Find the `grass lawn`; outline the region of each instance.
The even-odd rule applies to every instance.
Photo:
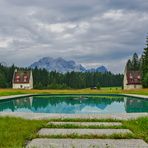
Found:
[[[106,87],[108,88],[103,88],[100,90],[96,90],[84,89],[80,89],[72,90],[74,89],[66,90],[34,90],[36,89],[30,90],[22,90],[6,89],[0,89],[0,96],[16,95],[19,94],[133,94],[148,95],[148,89],[131,90],[123,90],[119,87],[110,87],[112,88]]]
[[[28,140],[38,137],[37,134],[36,134],[39,129],[43,127],[46,127],[47,121],[30,120],[26,120],[18,118],[2,117],[0,117],[0,147],[5,148],[20,148],[25,146]],[[85,135],[82,137],[78,135],[66,135],[69,136],[72,138],[113,138],[117,139],[124,138],[137,138],[144,139],[147,143],[148,141],[148,117],[144,117],[136,120],[122,121],[121,122],[123,123],[123,127],[126,128],[130,129],[134,134],[133,135],[129,134],[123,135],[112,135],[108,137],[106,136],[95,137],[91,137],[91,135],[85,136]],[[58,138],[60,137],[58,136],[50,136],[50,138]],[[75,121],[79,121],[84,122],[82,119],[75,119]],[[62,128],[70,128],[70,126],[65,126]],[[67,138],[66,136],[62,137],[63,136],[59,136],[62,138]],[[67,120],[64,121],[73,121],[69,119]],[[92,121],[88,119],[87,122]],[[53,127],[49,125],[51,129]],[[59,118],[58,121],[61,121]],[[94,120],[95,122],[98,119]],[[107,120],[106,121],[110,121],[112,120]],[[103,127],[99,127],[97,128],[101,128]],[[59,128],[59,127],[60,126],[56,127]],[[116,119],[115,122],[117,121]]]
[[[0,148],[20,148],[24,146],[28,140],[32,139],[36,134],[37,131],[45,125],[46,121],[36,121],[26,120],[18,118],[12,118],[4,117],[0,117]]]
[[[148,117],[142,117],[144,118],[140,118],[136,120],[124,121],[122,121],[123,125],[124,126],[129,129],[134,133],[137,138],[139,138],[144,139],[148,144]]]

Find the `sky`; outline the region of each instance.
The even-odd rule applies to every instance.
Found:
[[[43,57],[62,57],[68,60],[74,60],[78,63],[80,63],[85,67],[89,68],[104,65],[111,71],[115,73],[122,73],[124,70],[125,64],[135,51],[141,56],[144,46],[145,48],[145,41],[148,31],[148,0],[0,0],[0,62],[4,62],[8,65],[14,64],[18,66],[28,66]]]

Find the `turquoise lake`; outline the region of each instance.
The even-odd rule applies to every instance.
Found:
[[[112,95],[114,96],[102,95],[52,95],[48,96],[33,96],[21,98],[10,100],[0,101],[0,112],[27,112],[48,113],[55,113],[76,114],[101,114],[120,113],[133,113],[148,112],[148,100],[144,99],[133,98],[133,97],[120,96]]]

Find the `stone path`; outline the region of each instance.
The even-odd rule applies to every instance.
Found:
[[[139,98],[143,98],[141,99],[145,98],[143,99],[148,99],[148,95],[142,95],[130,94],[124,94],[122,95],[129,96]]]
[[[102,136],[100,135],[105,135],[109,136],[107,135],[118,134],[122,134],[133,133],[127,129],[50,129],[44,128],[42,129],[38,132],[39,136],[45,136],[56,135],[60,135],[64,136],[65,135],[69,135],[69,134],[71,135],[76,134],[81,136],[82,135],[95,135]]]
[[[49,122],[48,125],[52,125],[50,124],[57,125],[70,125],[85,126],[121,126],[122,124],[118,122]]]
[[[113,119],[122,120],[135,119],[140,117],[144,117],[148,116],[148,113],[123,113],[117,114],[119,113],[111,114],[59,114],[43,113],[39,113],[17,112],[0,112],[0,116],[18,117],[25,119],[36,120],[36,119],[38,120],[42,120],[57,119],[68,119],[66,118],[75,119],[79,119],[77,118],[82,119]]]
[[[18,95],[6,96],[2,96],[1,95],[0,100],[5,100],[17,98],[26,97],[33,96],[30,94],[20,94],[22,95]]]
[[[123,139],[119,140],[107,139],[57,139],[37,138],[39,139],[35,139],[26,147],[29,148],[148,148],[148,146],[143,140],[135,139]]]
[[[68,138],[64,139],[60,138],[55,139],[53,138],[49,138],[47,137],[58,136],[56,137],[61,136],[59,137],[70,135],[76,135],[74,134],[81,136],[86,135],[91,136],[95,135],[99,136],[103,135],[101,136],[107,135],[105,136],[110,136],[113,134],[132,134],[132,132],[130,130],[126,129],[112,129],[107,128],[108,126],[122,126],[122,123],[118,122],[49,122],[46,127],[50,127],[51,124],[56,126],[57,125],[64,125],[64,127],[68,125],[72,125],[74,124],[78,126],[92,126],[96,125],[100,126],[98,129],[88,128],[90,129],[86,128],[85,129],[78,127],[81,129],[75,129],[61,128],[63,129],[57,128],[43,128],[38,131],[38,133],[39,137],[43,137],[45,138],[37,138],[28,143],[27,148],[120,148],[148,148],[148,144],[142,140],[138,139],[73,139]],[[106,128],[108,129],[101,129],[101,126],[106,126]]]

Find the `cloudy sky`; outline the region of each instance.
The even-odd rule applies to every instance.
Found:
[[[145,40],[148,30],[148,0],[0,0],[0,62],[5,62],[9,65],[14,64],[18,66],[27,66],[41,58],[46,56],[53,57],[62,57],[68,60],[74,60],[86,67],[96,67],[101,65],[105,66],[114,73],[123,72],[124,66],[128,58],[135,52],[141,54],[145,44]]]

